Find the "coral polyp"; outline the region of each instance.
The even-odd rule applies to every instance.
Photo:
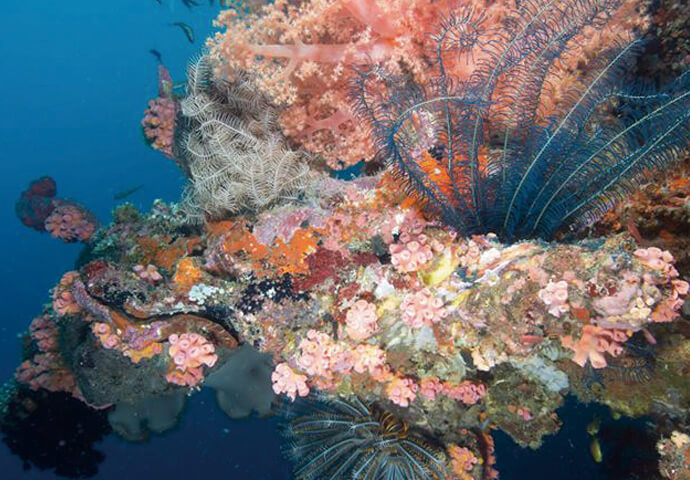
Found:
[[[442,480],[447,478],[446,457],[441,447],[432,445],[430,440],[401,420],[374,404],[368,404],[356,397],[349,399],[316,399],[302,400],[309,405],[307,412],[292,419],[284,433],[291,443],[288,454],[295,462],[295,477],[300,480],[342,480],[346,479],[377,480]]]

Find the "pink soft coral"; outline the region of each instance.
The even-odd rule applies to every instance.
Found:
[[[429,52],[443,52],[446,72],[465,81],[490,54],[476,44],[480,37],[485,43],[505,41],[495,32],[505,27],[507,15],[517,6],[514,0],[471,0],[464,11],[453,0],[277,0],[263,8],[262,14],[242,15],[232,9],[224,10],[214,24],[226,30],[207,42],[217,77],[232,80],[239,71],[252,72],[256,86],[275,102],[286,106],[281,118],[282,130],[305,149],[326,159],[331,166],[350,165],[373,157],[374,149],[365,126],[354,120],[348,96],[349,88],[360,71],[377,69],[372,78],[380,78],[378,72],[410,75],[421,85],[426,85],[434,58]],[[560,105],[587,71],[587,65],[616,37],[646,25],[644,16],[633,11],[637,2],[629,0],[603,31],[588,31],[573,41],[574,47],[565,64],[551,70],[548,84],[554,86],[542,95],[544,118]],[[553,8],[565,11],[571,6],[564,1],[553,2]],[[447,35],[436,35],[442,23],[448,30]]]
[[[28,385],[32,390],[44,389],[53,392],[66,392],[81,400],[84,399],[77,385],[73,374],[63,359],[59,351],[59,333],[54,319],[47,315],[43,315],[34,319],[29,327],[32,340],[36,342],[38,353],[21,364],[15,372],[15,377],[18,382]]]
[[[53,392],[65,392],[70,393],[77,398],[81,398],[81,394],[77,386],[72,372],[67,368],[59,354],[55,352],[48,352],[35,355],[31,360],[24,361],[18,368],[15,374],[17,381],[27,385],[33,390],[44,389]]]
[[[306,383],[307,377],[297,373],[286,363],[280,363],[275,368],[271,378],[272,378],[273,389],[276,394],[284,394],[293,401],[295,400],[297,396],[303,397],[308,395],[310,390]]]
[[[262,15],[241,16],[231,9],[221,13],[215,25],[227,28],[209,42],[216,75],[223,78],[233,78],[237,71],[248,71],[256,75],[256,85],[277,103],[288,105],[280,121],[285,133],[308,150],[326,158],[331,166],[350,165],[373,156],[374,149],[365,126],[355,120],[350,107],[349,86],[357,72],[351,67],[381,64],[388,70],[396,72],[408,71],[421,78],[426,70],[424,44],[431,26],[438,21],[441,3],[430,0],[308,0],[296,3],[285,0],[278,0],[265,7]]]
[[[145,111],[145,115],[141,122],[142,128],[145,136],[148,140],[152,148],[159,151],[169,158],[174,158],[173,148],[176,117],[178,109],[177,103],[169,98],[159,98],[149,100],[148,107]]]
[[[55,323],[48,315],[41,315],[32,321],[29,329],[31,337],[37,344],[39,350],[43,352],[54,351],[58,349],[59,332]]]
[[[216,354],[214,345],[201,335],[194,333],[184,333],[180,335],[172,334],[167,338],[170,343],[169,354],[173,361],[173,365],[166,376],[166,379],[171,383],[186,386],[194,386],[200,383],[203,378],[203,365],[210,367],[214,366],[218,358]]]

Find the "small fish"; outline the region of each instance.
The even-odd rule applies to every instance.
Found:
[[[162,0],[156,0],[156,2],[160,5],[162,5]]]
[[[623,415],[619,412],[614,410],[615,411],[611,411],[611,416],[613,420],[619,420],[622,416]]]
[[[603,454],[601,448],[600,442],[599,442],[598,438],[594,437],[590,444],[590,452],[594,461],[597,463],[601,463],[603,459]]]
[[[149,52],[156,58],[158,63],[161,64],[162,64],[162,56],[160,52],[155,49],[150,49]]]
[[[190,43],[194,43],[194,34],[193,30],[190,26],[183,22],[176,22],[171,24],[171,26],[176,26],[180,28],[184,33]]]
[[[121,200],[128,197],[139,190],[143,187],[143,184],[125,190],[115,194],[114,196],[114,200]]]
[[[194,0],[182,0],[182,2],[185,6],[191,10],[194,7],[199,6],[201,5]]]

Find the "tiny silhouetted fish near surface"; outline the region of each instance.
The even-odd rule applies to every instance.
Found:
[[[190,43],[194,43],[194,34],[193,30],[190,26],[183,22],[175,22],[170,25],[179,27],[184,33]]]
[[[158,50],[154,49],[150,49],[149,51],[156,59],[159,64],[162,64],[162,55]]]
[[[192,8],[200,5],[200,4],[193,0],[182,0],[182,3],[191,10]]]

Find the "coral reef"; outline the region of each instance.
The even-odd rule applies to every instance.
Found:
[[[607,387],[603,395],[593,398],[634,415],[660,413],[655,402],[630,397],[624,382],[637,378],[651,394],[678,381],[676,370],[657,365],[630,365],[641,347],[659,350],[657,356],[680,355],[660,329],[674,327],[688,287],[674,268],[672,254],[655,248],[638,249],[632,238],[622,235],[570,244],[531,242],[501,244],[495,235],[460,238],[449,228],[425,218],[385,174],[346,182],[324,178],[319,182],[320,202],[265,210],[259,217],[244,216],[207,224],[202,232],[177,228],[185,218],[160,203],[146,216],[121,207],[114,223],[96,234],[90,259],[64,276],[53,292],[54,301],[45,318],[59,329],[33,328],[37,347],[61,344],[58,354],[83,399],[91,405],[112,405],[121,413],[203,386],[215,389],[219,405],[232,417],[269,412],[276,393],[298,403],[317,391],[326,401],[356,398],[441,443],[452,443],[473,453],[453,449],[444,454],[443,468],[457,470],[487,456],[484,440],[458,444],[457,432],[465,428],[476,440],[484,427],[500,428],[521,444],[537,448],[544,435],[556,432],[561,424],[555,413],[568,389],[586,399],[593,374]],[[430,247],[424,262],[408,270],[392,260],[398,245],[408,245],[414,237]],[[129,438],[146,438],[148,431],[112,417],[113,427]],[[291,207],[300,220],[287,229],[271,217],[288,218]],[[277,234],[262,233],[251,225],[274,225]],[[176,408],[160,427],[172,425],[182,408]],[[648,383],[643,377],[651,368],[654,373],[655,383]],[[684,407],[681,387],[675,409]],[[474,466],[462,474],[478,478]],[[266,354],[254,354],[250,344]]]
[[[465,9],[445,1],[322,0],[276,1],[259,9],[225,9],[217,22],[227,29],[208,42],[212,52],[190,65],[185,95],[174,96],[169,75],[161,68],[159,98],[151,104],[142,127],[155,148],[174,158],[189,180],[179,207],[156,201],[148,214],[126,204],[114,210],[112,223],[97,230],[80,207],[55,198],[55,182],[39,178],[21,197],[16,212],[27,226],[90,243],[73,270],[64,274],[52,292],[52,301],[30,327],[16,381],[21,392],[62,392],[94,409],[107,409],[108,424],[123,437],[137,442],[176,426],[188,396],[202,388],[213,388],[218,406],[232,419],[281,411],[291,421],[286,428],[297,479],[333,478],[483,480],[498,478],[492,430],[505,431],[519,446],[535,448],[562,426],[557,411],[568,392],[584,402],[596,401],[629,416],[649,415],[681,431],[690,401],[688,386],[688,294],[685,243],[667,232],[687,223],[687,178],[670,174],[663,184],[647,186],[615,211],[615,202],[682,157],[688,147],[689,75],[655,91],[635,85],[625,74],[639,46],[635,33],[648,27],[650,18],[636,2],[612,0],[471,2]],[[660,440],[661,473],[677,474],[680,462],[678,435]],[[326,175],[324,170],[373,159],[389,164],[383,171],[367,169],[347,180]],[[577,238],[567,231],[583,229],[606,236]]]

